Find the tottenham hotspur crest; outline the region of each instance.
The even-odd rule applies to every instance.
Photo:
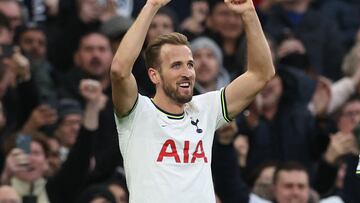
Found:
[[[196,131],[197,133],[201,133],[204,131],[198,127],[199,120],[197,118],[195,122],[191,117],[191,124],[195,126],[196,127]]]

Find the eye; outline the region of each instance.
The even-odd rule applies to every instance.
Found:
[[[181,63],[179,62],[174,63],[171,67],[174,68],[176,68],[177,69],[181,67]]]
[[[188,68],[192,69],[193,67],[194,69],[194,62],[189,62],[188,64]]]

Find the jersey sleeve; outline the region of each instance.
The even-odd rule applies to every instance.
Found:
[[[199,101],[199,105],[202,109],[202,111],[210,111],[208,116],[210,120],[208,121],[215,119],[215,129],[219,128],[225,124],[231,121],[231,119],[228,114],[225,96],[225,88],[222,89],[217,91],[215,91],[209,92],[198,96]]]
[[[133,107],[126,116],[120,117],[119,118],[115,112],[114,113],[116,126],[120,144],[126,142],[124,141],[128,140],[131,135],[131,133],[133,130],[134,124],[135,126],[137,116],[143,107],[145,102],[145,97],[139,94],[138,95],[138,96],[135,103]]]

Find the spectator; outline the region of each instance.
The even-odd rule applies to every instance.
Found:
[[[302,165],[297,163],[289,162],[277,167],[274,173],[274,177],[273,181],[274,187],[274,194],[276,202],[281,203],[297,202],[300,203],[308,203],[310,195],[310,182],[308,173],[306,169]]]
[[[48,137],[47,141],[49,148],[49,154],[48,158],[49,166],[47,173],[46,171],[46,176],[47,178],[55,176],[55,174],[57,174],[61,167],[62,163],[60,156],[60,147],[61,147],[59,139],[55,137]]]
[[[80,196],[77,202],[78,203],[117,203],[114,197],[110,191],[104,186],[99,185],[97,186],[92,186],[86,189]]]
[[[59,102],[58,112],[58,123],[56,128],[54,132],[54,136],[59,139],[61,147],[60,148],[60,160],[65,161],[71,148],[75,143],[77,139],[81,126],[82,118],[83,120],[83,114],[82,116],[83,111],[81,105],[76,100],[68,99],[64,99]]]
[[[29,26],[21,28],[18,38],[18,43],[21,48],[30,61],[30,65],[31,73],[36,84],[39,90],[39,99],[41,103],[45,103],[51,105],[52,107],[56,107],[57,100],[57,96],[55,87],[54,74],[53,66],[49,62],[47,59],[47,38],[45,32],[41,28],[34,26]]]
[[[194,55],[195,64],[195,70],[197,78],[196,77],[195,94],[200,94],[211,91],[218,90],[230,83],[230,77],[226,69],[222,67],[223,61],[222,52],[215,42],[208,38],[204,37],[200,37],[191,42],[191,48]]]
[[[0,45],[7,44],[11,44],[12,42],[12,34],[9,22],[6,16],[1,12],[0,13]]]
[[[209,12],[209,6],[207,1],[205,0],[198,0],[196,1],[192,1],[191,4],[191,15],[184,20],[181,25],[181,30],[191,39],[197,37],[205,31],[205,22]]]
[[[222,51],[224,56],[223,64],[230,74],[232,80],[245,71],[244,69],[245,65],[245,48],[246,48],[244,35],[242,21],[240,16],[229,9],[223,1],[215,0],[211,0],[209,3],[209,15],[206,21],[207,28],[203,34],[211,38],[218,44]]]
[[[16,28],[17,28],[24,24],[24,16],[22,11],[22,7],[20,3],[18,1],[14,0],[1,0],[0,3],[0,11],[9,19],[11,30],[13,35],[16,30]]]
[[[310,8],[310,4],[311,0],[298,0],[294,1],[281,1],[278,6],[274,7],[268,17],[265,29],[278,43],[284,40],[284,39],[293,38],[299,39],[303,44],[309,57],[310,64],[317,73],[325,76],[333,80],[337,80],[341,77],[340,66],[344,52],[343,46],[341,42],[340,34],[336,26],[325,18],[321,16],[321,13],[315,11]]]

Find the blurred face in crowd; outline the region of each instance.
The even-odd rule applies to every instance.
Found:
[[[28,157],[28,170],[24,171],[20,171],[15,174],[15,176],[21,180],[28,182],[36,181],[37,180],[43,176],[48,168],[48,162],[45,153],[44,149],[40,143],[36,141],[32,141],[30,146],[31,150],[31,151]]]
[[[87,23],[93,22],[99,20],[99,16],[100,16],[103,10],[102,6],[100,6],[97,2],[97,0],[78,0],[78,12],[79,16],[82,21],[82,22]]]
[[[46,175],[50,177],[56,174],[59,170],[61,166],[60,151],[60,144],[58,140],[54,138],[50,137],[49,137],[47,141],[48,141],[49,151],[49,155],[48,160],[49,164],[49,168]]]
[[[3,44],[11,44],[12,40],[12,35],[10,30],[6,27],[0,27],[0,45]]]
[[[70,115],[66,115],[63,120],[60,124],[56,131],[56,135],[60,140],[61,144],[66,147],[70,147],[74,145],[77,139],[78,134],[81,126],[82,116],[83,115],[77,114],[68,114]]]
[[[345,105],[342,111],[338,122],[338,126],[339,130],[345,133],[351,133],[354,128],[360,121],[360,100],[356,100],[351,102],[345,104]]]
[[[310,191],[309,182],[309,178],[306,172],[305,171],[295,170],[288,171],[284,170],[283,170],[279,172],[278,177],[275,183],[274,184],[274,194],[276,199],[278,203],[308,203]]]
[[[20,45],[20,47],[31,57],[29,58],[37,60],[40,59],[45,59],[46,55],[46,38],[45,34],[41,31],[39,30],[32,29],[25,31],[21,36],[19,41]]]
[[[126,203],[128,202],[127,197],[126,191],[120,186],[115,184],[111,184],[109,187],[110,192],[112,193],[116,200],[116,203]]]
[[[161,92],[173,101],[180,104],[183,104],[191,101],[193,95],[193,91],[195,80],[195,74],[193,57],[191,51],[189,47],[185,45],[178,45],[166,44],[161,47],[159,56],[160,66],[157,70],[159,77],[154,78],[150,68],[149,72],[152,82],[156,85],[157,91]]]
[[[235,13],[230,8],[229,9],[225,3],[218,3],[213,9],[208,19],[208,26],[214,31],[221,34],[222,37],[226,39],[234,39],[238,38],[241,34],[243,30],[242,25],[242,21],[240,15]]]
[[[219,73],[220,67],[219,68],[219,63],[214,53],[211,49],[207,48],[202,48],[197,50],[194,52],[195,68],[196,76],[196,81],[204,86],[210,84],[216,84],[216,79]]]
[[[269,200],[273,199],[273,195],[272,186],[273,177],[275,170],[275,166],[267,166],[269,167],[265,167],[261,172],[259,176],[255,181],[254,185],[253,192],[261,197],[266,199]]]
[[[75,64],[89,74],[94,77],[100,79],[108,76],[108,74],[112,60],[113,56],[111,49],[110,41],[104,36],[97,33],[93,33],[86,36],[81,39],[79,48],[75,55]]]
[[[149,42],[156,38],[157,37],[163,34],[167,34],[175,31],[174,26],[171,18],[168,16],[164,14],[157,14],[153,19],[150,25],[150,27],[147,34],[147,42]]]
[[[15,189],[9,186],[1,186],[0,189],[0,203],[21,203],[21,200],[19,196],[15,190]]]
[[[4,127],[6,123],[6,115],[5,117],[3,106],[1,100],[0,103],[0,129],[1,131]]]
[[[96,198],[89,203],[109,203],[111,202],[102,197],[98,197]]]
[[[21,9],[18,3],[14,0],[15,1],[0,1],[0,11],[9,19],[11,28],[13,32],[17,27],[18,27],[23,24],[22,19]]]
[[[283,92],[283,89],[281,80],[279,76],[275,76],[272,80],[271,79],[260,93],[260,95],[263,107],[266,108],[272,107],[278,104],[279,101]]]

